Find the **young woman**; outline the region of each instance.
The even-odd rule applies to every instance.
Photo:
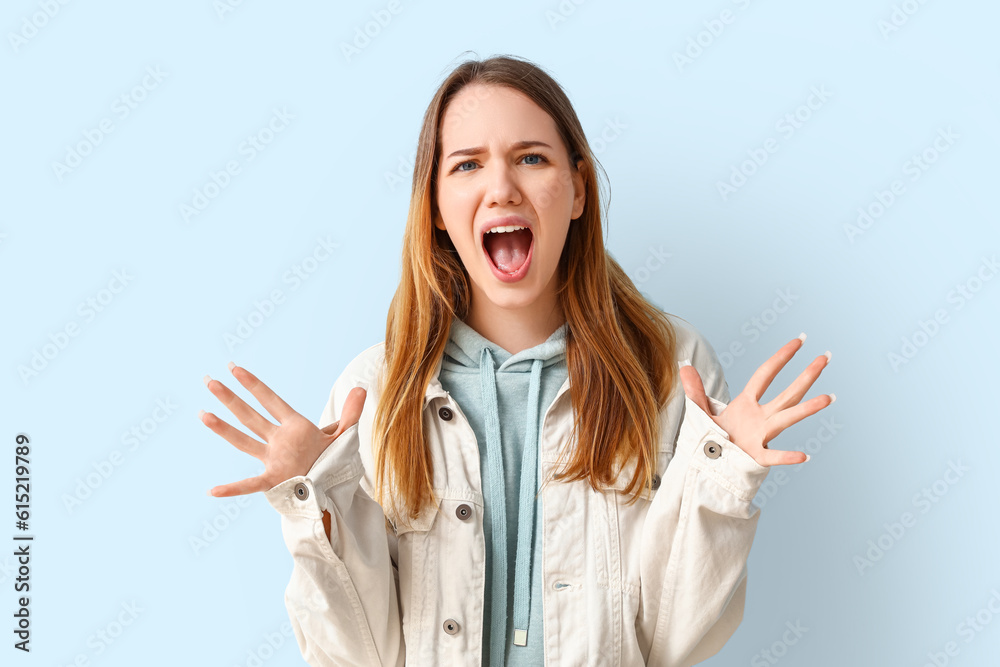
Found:
[[[207,412],[200,415],[207,427],[266,465],[263,475],[212,488],[214,497],[261,492],[282,516],[283,535],[295,563],[285,601],[302,655],[311,665],[691,665],[716,653],[741,622],[746,591],[746,563],[760,513],[751,501],[771,466],[802,463],[807,455],[766,447],[782,430],[832,403],[831,393],[800,402],[830,358],[820,354],[778,397],[758,403],[773,379],[803,344],[804,336],[790,340],[757,370],[741,393],[731,400],[720,362],[705,338],[692,325],[649,304],[604,247],[595,158],[564,90],[538,66],[515,57],[461,63],[443,82],[427,109],[419,139],[399,285],[388,314],[385,340],[360,353],[336,380],[317,428],[247,370],[230,363],[231,372],[279,423],[273,424],[219,382],[205,378],[210,390],[262,443]]]

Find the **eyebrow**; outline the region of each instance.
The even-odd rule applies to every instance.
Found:
[[[534,140],[525,140],[513,144],[511,150],[518,150],[531,147],[541,146],[552,149],[552,147],[545,142]],[[450,158],[457,156],[464,156],[480,154],[486,151],[486,147],[474,147],[457,150],[446,157]]]

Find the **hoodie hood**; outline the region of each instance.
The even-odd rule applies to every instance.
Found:
[[[452,322],[449,339],[444,350],[442,367],[452,371],[479,371],[483,347],[487,348],[497,364],[496,371],[518,372],[516,371],[530,372],[534,360],[541,360],[543,368],[559,362],[565,358],[566,338],[569,323],[564,323],[550,335],[546,341],[512,355],[501,347],[484,337],[463,321],[455,317]]]
[[[442,370],[459,373],[474,373],[479,375],[478,387],[482,394],[489,487],[482,492],[489,497],[492,514],[492,536],[494,557],[491,582],[490,664],[504,664],[507,644],[507,587],[508,578],[506,497],[497,391],[498,384],[507,373],[523,373],[529,375],[527,395],[522,406],[516,406],[526,414],[525,437],[520,469],[516,554],[514,568],[513,645],[526,646],[531,604],[530,574],[534,555],[532,542],[535,526],[541,379],[543,369],[564,362],[568,323],[564,323],[542,343],[513,355],[484,337],[456,316],[453,321],[442,360]]]

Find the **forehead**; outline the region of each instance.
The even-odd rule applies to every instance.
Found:
[[[523,93],[509,87],[493,85],[471,84],[464,87],[449,103],[442,118],[439,136],[444,154],[451,150],[484,145],[496,140],[511,142],[529,139],[544,140],[550,142],[559,138],[555,121],[540,107]]]

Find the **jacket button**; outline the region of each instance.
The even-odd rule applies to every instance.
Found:
[[[453,416],[453,411],[449,408],[444,406],[439,409],[439,415],[442,419],[446,421],[450,421]]]
[[[721,457],[722,447],[717,443],[712,441],[708,441],[704,446],[704,451],[706,455],[710,458],[715,459]]]
[[[464,503],[459,505],[456,509],[456,516],[461,520],[466,521],[471,518],[472,514],[472,510],[469,505]]]
[[[660,486],[661,482],[661,478],[659,474],[654,474],[650,485],[652,490],[657,490]]]
[[[306,484],[300,482],[295,485],[293,489],[295,495],[298,499],[303,500],[307,499],[309,495],[309,490]]]
[[[460,629],[460,625],[453,619],[448,619],[444,622],[443,627],[445,632],[450,635],[454,635],[458,633]]]

